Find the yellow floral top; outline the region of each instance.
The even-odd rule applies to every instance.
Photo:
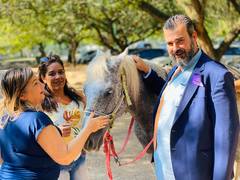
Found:
[[[59,103],[58,104],[57,112],[47,113],[48,115],[56,126],[58,126],[66,122],[66,121],[63,116],[64,112],[67,111],[71,116],[70,122],[71,124],[71,133],[69,137],[64,137],[64,139],[66,143],[70,141],[78,135],[82,127],[82,120],[84,108],[84,106],[82,102],[79,102],[79,106],[73,101],[72,101],[67,105]]]

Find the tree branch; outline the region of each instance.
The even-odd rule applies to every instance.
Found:
[[[215,58],[220,59],[224,53],[229,47],[232,42],[237,38],[240,33],[240,24],[238,25],[234,28],[226,35],[224,39],[221,43],[218,49],[216,49],[217,53],[217,57]]]
[[[231,3],[237,12],[240,14],[240,4],[237,3],[236,0],[230,0]]]
[[[196,12],[198,21],[199,23],[204,24],[204,16],[205,18],[204,12],[204,8],[200,2],[199,0],[191,0],[192,4],[192,5],[194,8]]]
[[[158,9],[154,7],[154,6],[149,3],[144,1],[140,1],[138,5],[138,7],[142,10],[146,12],[156,19],[161,23],[164,23],[170,16],[162,12]]]
[[[111,47],[111,42],[110,44],[105,36],[104,38],[104,36],[101,32],[99,28],[95,25],[93,25],[93,27],[96,31],[100,39],[102,44],[109,48],[111,51],[115,52],[119,52],[119,50],[118,50],[112,46]]]

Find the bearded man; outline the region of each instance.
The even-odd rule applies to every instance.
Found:
[[[166,80],[158,77],[156,73],[138,57],[134,55],[133,59],[139,71],[143,72],[145,84],[159,95],[153,114],[154,124],[154,158],[156,175],[158,180],[229,180],[232,174],[239,130],[239,120],[236,101],[233,76],[223,65],[213,60],[204,53],[199,47],[197,43],[197,33],[194,28],[194,24],[190,18],[184,15],[176,15],[169,18],[164,25],[163,29],[164,35],[167,45],[168,52],[175,65],[168,75]]]

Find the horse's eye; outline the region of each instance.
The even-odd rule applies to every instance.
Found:
[[[113,93],[113,89],[112,88],[108,88],[105,92],[104,95],[107,96],[112,94]]]

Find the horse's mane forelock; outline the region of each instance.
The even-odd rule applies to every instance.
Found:
[[[106,55],[102,55],[97,57],[89,64],[89,65],[87,69],[87,78],[86,82],[91,82],[98,79],[104,79],[107,72],[108,73],[109,71],[107,66],[107,62],[106,64],[108,57]]]
[[[123,69],[125,70],[126,74],[126,79],[128,90],[129,95],[132,101],[138,102],[138,98],[140,90],[140,87],[139,74],[134,62],[132,60],[130,56],[127,55],[122,57],[121,56],[120,65],[115,67],[118,68],[118,74],[120,80],[120,74]],[[91,82],[95,80],[104,79],[106,75],[109,72],[107,64],[108,63],[116,64],[119,63],[119,59],[113,58],[111,58],[105,55],[101,55],[96,59],[89,64],[87,71],[87,78],[86,82]],[[111,62],[107,62],[108,59]]]
[[[125,55],[121,61],[121,63],[119,68],[119,72],[120,74],[122,69],[123,70],[124,69],[126,73],[126,79],[128,90],[128,92],[132,101],[133,99],[136,102],[138,102],[138,99],[140,91],[140,80],[138,71],[134,62],[131,57],[132,56]]]

